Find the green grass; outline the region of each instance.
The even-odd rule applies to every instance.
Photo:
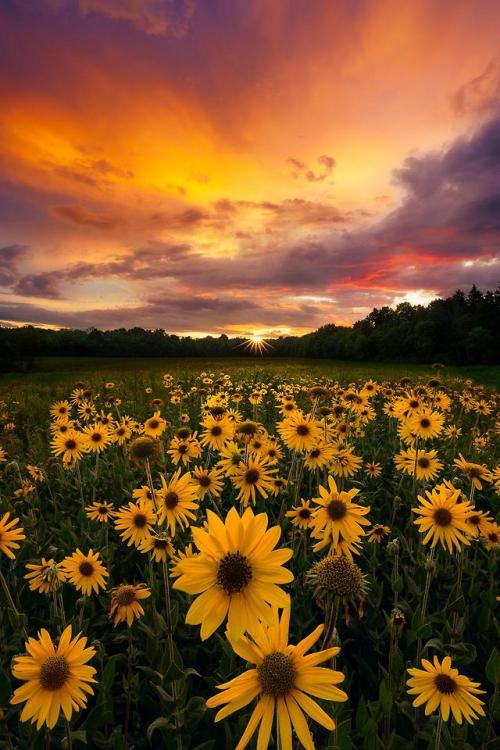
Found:
[[[154,377],[169,371],[176,377],[195,374],[203,370],[229,372],[233,377],[263,379],[267,376],[300,377],[329,377],[344,382],[370,377],[381,380],[396,380],[404,376],[420,381],[424,381],[435,374],[430,365],[400,363],[356,362],[325,360],[238,357],[213,359],[203,358],[107,358],[85,357],[47,357],[35,359],[35,371],[31,373],[9,373],[0,375],[0,386],[25,385],[68,385],[81,378],[92,380],[107,378],[112,379],[123,373]],[[498,388],[500,384],[500,367],[490,366],[469,366],[465,367],[445,367],[438,376],[445,382],[456,378],[465,379],[469,378],[480,384]]]

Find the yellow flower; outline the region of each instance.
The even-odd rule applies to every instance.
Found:
[[[128,506],[122,506],[115,514],[115,527],[124,542],[128,539],[127,546],[135,545],[137,548],[144,539],[149,537],[155,524],[157,519],[152,500],[143,500],[136,504],[129,501]]]
[[[418,496],[420,506],[411,509],[421,517],[413,522],[419,527],[419,531],[426,534],[423,540],[424,545],[432,540],[431,547],[435,547],[438,542],[452,554],[455,546],[457,551],[461,551],[461,543],[469,546],[470,542],[467,537],[471,533],[467,521],[472,512],[472,506],[467,502],[458,502],[460,495],[460,490],[451,491],[448,487],[441,485],[425,493],[427,497]]]
[[[153,560],[158,563],[167,561],[168,557],[173,557],[174,551],[172,544],[166,532],[156,532],[144,538],[139,545],[138,548],[141,553],[146,553],[150,552]]]
[[[201,455],[201,450],[200,445],[197,439],[190,436],[183,439],[176,436],[170,441],[170,448],[167,452],[171,457],[175,466],[181,461],[185,467],[192,459],[197,458]]]
[[[325,626],[321,625],[296,645],[288,644],[290,611],[287,607],[283,612],[280,620],[274,610],[274,622],[267,628],[260,626],[251,640],[245,636],[238,640],[228,635],[233,650],[247,662],[256,666],[231,680],[218,686],[222,692],[206,701],[209,708],[223,706],[216,715],[215,721],[220,721],[248,704],[257,697],[257,702],[236,750],[244,750],[259,726],[257,745],[259,750],[268,748],[275,715],[279,729],[280,745],[284,750],[292,750],[292,726],[302,746],[310,750],[315,749],[306,717],[311,718],[330,731],[336,727],[334,721],[311,696],[330,701],[343,702],[347,700],[347,694],[336,686],[344,680],[344,674],[326,667],[317,666],[336,656],[341,649],[334,647],[308,654],[321,635]]]
[[[266,513],[255,515],[249,507],[240,518],[234,506],[228,513],[224,523],[213,511],[207,510],[207,529],[192,527],[193,541],[200,552],[197,556],[181,559],[176,566],[180,576],[174,584],[175,588],[197,597],[192,604],[186,616],[186,623],[193,625],[201,624],[201,639],[206,640],[228,617],[228,630],[233,638],[241,637],[245,631],[254,634],[259,621],[272,623],[272,606],[288,607],[289,597],[278,585],[293,581],[293,574],[281,566],[292,557],[292,549],[274,549],[282,531],[278,526],[268,528],[268,518]]]
[[[29,589],[32,591],[39,591],[44,594],[52,592],[58,588],[60,584],[66,580],[66,574],[62,568],[63,563],[57,563],[52,559],[47,560],[42,556],[40,564],[27,564],[26,568],[29,572],[23,577],[29,581]]]
[[[145,435],[155,438],[161,436],[168,426],[166,420],[161,417],[159,411],[155,411],[153,416],[146,420],[144,423],[143,431]]]
[[[300,506],[296,506],[286,513],[286,516],[292,519],[292,525],[299,528],[304,529],[310,528],[313,523],[313,511],[310,505],[310,500],[301,499]]]
[[[326,443],[322,440],[319,440],[317,444],[310,450],[305,453],[304,464],[309,470],[322,469],[328,466],[334,458],[335,448],[331,443]]]
[[[272,481],[276,468],[269,465],[269,461],[256,456],[255,458],[249,458],[248,463],[242,462],[231,475],[231,480],[235,486],[239,491],[237,499],[242,501],[245,508],[251,501],[255,506],[256,498],[256,492],[264,498],[268,498],[268,493],[272,491],[273,487]]]
[[[310,451],[316,444],[322,436],[322,423],[309,414],[305,416],[302,411],[296,410],[284,420],[276,425],[282,439],[290,450],[301,452]]]
[[[341,449],[336,449],[332,458],[330,465],[330,471],[336,476],[345,477],[349,477],[355,474],[362,464],[362,460],[360,457],[353,455],[353,449],[351,446],[347,446]]]
[[[368,534],[368,542],[370,543],[375,542],[380,543],[383,538],[390,533],[391,529],[387,525],[377,524],[373,526]]]
[[[158,523],[163,524],[166,520],[167,528],[174,537],[177,523],[183,528],[187,528],[192,521],[196,520],[196,513],[199,507],[197,500],[197,486],[193,481],[192,475],[188,472],[182,475],[179,468],[172,476],[167,483],[163,475],[161,475],[162,488],[156,492],[156,498],[158,517]]]
[[[421,409],[418,413],[411,416],[408,421],[410,429],[415,435],[421,439],[427,439],[437,437],[442,431],[444,420],[444,416],[438,412],[427,409]]]
[[[82,436],[86,450],[90,452],[101,453],[105,448],[111,444],[112,440],[108,427],[99,422],[95,422],[95,423],[84,428],[82,432]]]
[[[232,439],[234,431],[234,426],[232,422],[226,418],[216,419],[210,415],[203,420],[202,425],[204,428],[200,441],[202,446],[207,446],[211,450],[220,451],[228,441]]]
[[[482,490],[482,481],[490,481],[491,476],[489,471],[485,465],[468,462],[460,452],[459,459],[454,459],[454,463],[460,471],[466,475],[472,482],[476,490]]]
[[[81,432],[71,429],[66,432],[61,432],[55,433],[51,443],[53,453],[57,456],[62,456],[63,462],[76,462],[81,458],[86,449],[86,444]]]
[[[89,519],[100,522],[108,522],[109,519],[115,515],[114,507],[111,502],[95,502],[90,505],[85,507],[86,514]]]
[[[71,412],[71,406],[68,400],[65,400],[54,403],[50,409],[50,413],[53,418],[57,420],[63,419],[67,419]]]
[[[114,620],[115,627],[119,622],[126,621],[128,627],[131,627],[134,619],[138,618],[144,614],[144,610],[140,603],[140,601],[150,597],[151,593],[149,588],[143,584],[130,585],[128,584],[122,584],[112,589],[110,593],[111,602],[110,611],[110,618]]]
[[[222,472],[217,468],[209,469],[205,469],[202,467],[195,467],[192,474],[193,482],[198,485],[198,489],[197,494],[199,499],[202,500],[208,492],[213,497],[220,497],[223,486]]]
[[[319,484],[320,497],[313,498],[313,502],[319,506],[314,512],[312,538],[322,540],[315,545],[314,549],[319,550],[330,544],[334,547],[342,540],[359,540],[365,533],[362,526],[370,525],[370,521],[363,517],[370,511],[370,507],[364,507],[351,501],[360,491],[354,488],[348,491],[339,491],[333,477],[329,476],[328,480],[329,490]]]
[[[94,694],[90,684],[95,682],[96,669],[86,664],[95,656],[95,649],[87,646],[87,639],[79,634],[72,639],[72,628],[70,624],[63,632],[56,650],[48,630],[42,629],[38,634],[38,640],[30,637],[26,645],[27,654],[14,657],[12,673],[16,679],[23,680],[25,684],[16,689],[11,700],[12,704],[26,703],[20,717],[21,721],[31,720],[40,729],[45,723],[49,729],[55,726],[62,710],[66,719],[70,721],[73,710],[77,712],[87,704],[87,694]]]
[[[407,669],[411,677],[407,682],[409,688],[408,693],[417,696],[413,702],[415,708],[425,703],[425,714],[428,715],[439,708],[443,721],[448,721],[451,711],[457,723],[461,724],[464,717],[471,725],[473,720],[485,715],[482,702],[476,695],[486,693],[480,689],[480,683],[474,682],[451,666],[451,660],[450,656],[445,656],[441,663],[435,655],[433,663],[423,658],[421,663],[424,669],[413,668]]]
[[[377,462],[373,461],[371,462],[366,462],[364,467],[364,471],[367,476],[371,478],[376,478],[380,476],[382,472],[381,464]]]
[[[11,550],[17,550],[21,547],[17,542],[21,541],[25,539],[24,529],[18,525],[20,519],[16,518],[9,521],[10,512],[6,512],[0,521],[0,551],[11,559],[15,559],[15,555]]]
[[[108,572],[101,562],[99,552],[94,553],[91,548],[86,555],[77,548],[75,552],[65,558],[62,563],[61,567],[71,583],[80,591],[87,596],[91,594],[93,589],[97,594],[100,588],[105,588],[105,578],[109,576]]]

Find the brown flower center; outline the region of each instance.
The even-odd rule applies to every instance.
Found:
[[[201,487],[205,487],[206,488],[211,486],[211,481],[210,477],[206,475],[202,475],[199,479],[199,483]]]
[[[429,419],[427,418],[423,418],[420,420],[420,424],[422,428],[426,429],[430,427],[431,423]]]
[[[423,469],[428,468],[430,464],[429,459],[425,458],[426,457],[422,457],[418,459],[418,466]]]
[[[303,436],[307,436],[309,433],[309,427],[304,424],[300,424],[302,425],[298,425],[296,431],[298,435]]]
[[[296,675],[296,670],[292,659],[289,655],[279,652],[273,652],[265,657],[261,664],[257,668],[257,673],[263,694],[270,695],[276,697],[283,697],[294,688]]]
[[[149,424],[149,428],[152,429],[157,429],[159,426],[159,424],[157,420],[150,420]]]
[[[178,505],[179,501],[179,497],[177,493],[173,491],[168,491],[165,496],[165,505],[168,509],[172,510]]]
[[[251,566],[247,558],[239,552],[234,553],[228,553],[220,560],[217,575],[217,583],[230,595],[241,592],[251,581],[253,574]]]
[[[79,567],[79,571],[81,575],[85,577],[89,577],[93,575],[94,571],[94,567],[92,563],[89,561],[84,561],[80,563]]]
[[[310,518],[311,514],[311,511],[307,508],[302,508],[298,513],[299,517],[305,519],[306,519]]]
[[[216,425],[211,428],[211,435],[217,437],[221,435],[222,433],[222,429],[220,426]]]
[[[76,441],[73,439],[68,439],[65,443],[65,448],[68,450],[74,450],[76,447]]]
[[[443,507],[444,508],[438,508],[434,513],[433,517],[436,524],[440,526],[450,526],[452,519],[452,514],[448,509]]]
[[[50,656],[45,660],[40,669],[39,681],[42,688],[48,691],[55,691],[63,687],[70,677],[71,673],[69,665],[65,658],[61,656]]]
[[[449,695],[455,692],[457,688],[457,684],[453,678],[446,674],[438,674],[435,678],[434,682],[436,687],[440,693]]]
[[[245,474],[245,482],[250,485],[253,485],[257,483],[260,477],[260,472],[256,469],[249,469]]]
[[[147,524],[147,518],[145,514],[143,513],[137,513],[135,516],[133,521],[134,525],[138,528],[144,528]]]
[[[137,599],[136,594],[134,586],[128,585],[124,585],[119,587],[115,593],[115,601],[118,606],[125,607],[131,605]]]
[[[329,502],[327,508],[327,512],[331,520],[334,521],[342,519],[347,513],[347,509],[344,502],[341,500],[336,499]]]

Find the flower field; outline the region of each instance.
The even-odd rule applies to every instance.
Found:
[[[259,748],[413,749],[495,750],[498,746],[500,662],[498,607],[498,504],[500,489],[498,396],[490,386],[442,374],[437,366],[410,378],[342,377],[278,366],[267,372],[250,368],[228,371],[205,365],[205,371],[130,373],[117,368],[62,384],[3,387],[0,400],[0,748],[158,748],[194,750]]]

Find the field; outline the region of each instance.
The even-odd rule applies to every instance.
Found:
[[[499,717],[498,525],[499,469],[498,368],[459,368],[268,359],[192,360],[44,358],[33,373],[0,376],[0,748],[82,748],[208,750],[276,747],[339,750],[418,749],[496,750]]]

